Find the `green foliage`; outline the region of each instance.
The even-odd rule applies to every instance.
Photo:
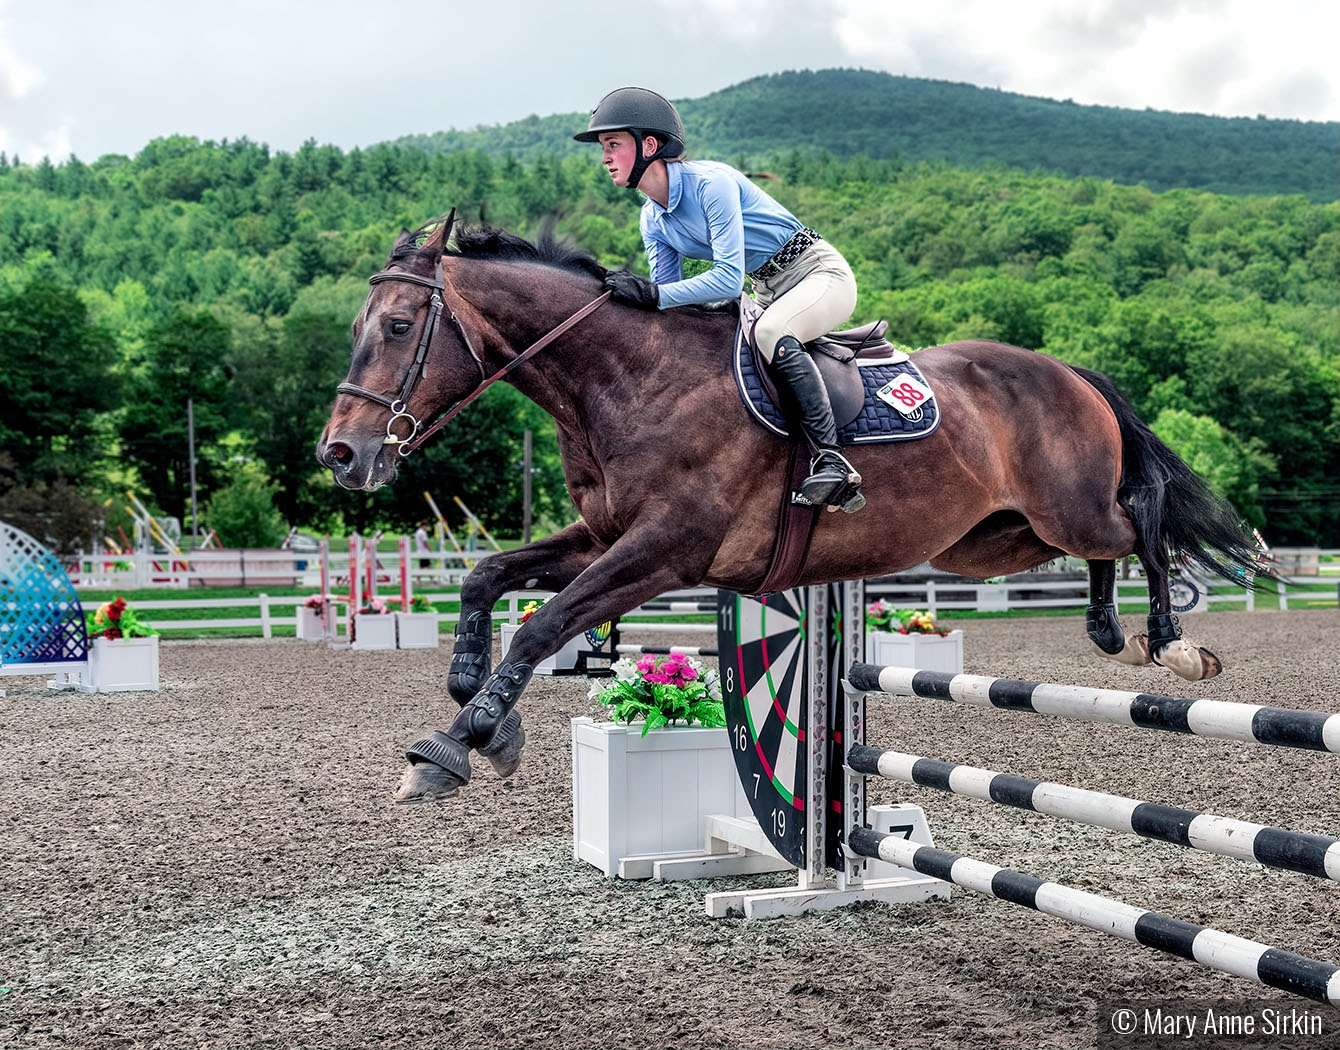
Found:
[[[186,520],[190,494],[190,443],[188,420],[193,415],[197,460],[197,488],[209,492],[225,468],[219,442],[227,430],[229,384],[233,370],[231,333],[223,323],[204,311],[181,310],[152,328],[146,335],[144,349],[130,359],[126,384],[128,397],[121,419],[120,436],[125,458],[134,465],[145,487],[168,513]]]
[[[1334,200],[1334,124],[1211,118],[1087,107],[880,74],[836,71],[767,76],[682,105],[692,151],[771,173],[764,187],[842,250],[859,276],[858,322],[887,317],[894,340],[914,346],[987,336],[1111,373],[1144,417],[1160,424],[1273,544],[1340,542],[1340,206]],[[0,491],[49,492],[63,479],[82,498],[132,487],[183,519],[189,499],[185,399],[195,401],[198,487],[208,497],[231,477],[239,457],[266,477],[282,518],[313,529],[409,528],[424,515],[423,490],[431,491],[455,527],[464,518],[450,497],[459,496],[496,535],[520,531],[522,433],[535,433],[535,517],[549,527],[572,520],[551,420],[515,391],[499,384],[402,468],[399,484],[372,494],[339,490],[311,454],[350,354],[349,325],[396,234],[452,207],[532,236],[547,217],[608,265],[645,271],[636,195],[611,185],[591,151],[568,138],[586,117],[571,113],[416,142],[346,152],[309,142],[289,156],[244,139],[216,144],[178,135],[150,142],[137,156],[0,167],[0,399]]]
[[[870,183],[895,178],[903,165],[926,162],[978,168],[1004,165],[1024,171],[1056,172],[1072,178],[1097,177],[1164,190],[1185,185],[1230,194],[1304,194],[1318,201],[1335,200],[1336,123],[1224,117],[1082,105],[954,83],[845,68],[764,75],[698,99],[678,100],[690,155],[715,157],[745,168],[779,171],[789,182],[814,180],[816,173]],[[586,127],[587,112],[529,117],[507,125],[402,137],[397,144],[432,154],[476,149],[497,157],[562,156],[591,148],[571,141],[574,130]],[[1029,238],[1055,237],[1064,231],[1033,227]],[[840,167],[824,161],[852,162]]]
[[[285,520],[275,508],[273,500],[276,487],[248,471],[213,495],[204,510],[204,519],[209,528],[213,528],[223,546],[233,548],[262,548],[278,546],[286,534]]]
[[[62,478],[79,478],[98,474],[104,454],[105,429],[103,415],[118,403],[117,360],[113,336],[90,320],[88,311],[74,289],[36,277],[11,293],[0,295],[0,453],[9,457],[14,484],[45,485]]]
[[[1245,442],[1207,416],[1194,414],[1183,408],[1165,408],[1157,415],[1150,428],[1220,494],[1245,510],[1252,525],[1258,527],[1264,524],[1264,516],[1259,513],[1258,476],[1275,468],[1275,462],[1261,450],[1260,441]]]
[[[82,496],[74,485],[62,478],[50,482],[40,481],[19,486],[14,484],[14,474],[5,467],[12,461],[0,454],[0,519],[26,532],[58,556],[71,557],[82,551],[100,548],[101,537],[98,530],[102,516],[98,505]]]
[[[614,721],[626,723],[643,721],[642,737],[652,729],[678,722],[714,727],[725,726],[724,708],[715,671],[704,673],[696,662],[681,654],[671,654],[667,656],[644,656],[635,664],[629,660],[616,661],[613,667],[616,676],[606,685],[592,687],[591,697],[609,708]]]
[[[124,597],[118,597],[101,605],[94,611],[85,611],[85,627],[89,638],[102,637],[112,640],[154,636],[160,633],[143,622]]]

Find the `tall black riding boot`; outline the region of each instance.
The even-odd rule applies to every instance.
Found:
[[[838,507],[851,514],[863,507],[866,500],[859,490],[861,477],[841,453],[832,407],[817,366],[796,338],[785,335],[778,343],[773,360],[773,373],[785,382],[799,409],[801,426],[817,454],[812,461],[810,474],[800,486],[797,502]]]

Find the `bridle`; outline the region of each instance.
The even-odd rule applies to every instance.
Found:
[[[463,324],[446,301],[443,268],[443,256],[439,256],[433,279],[407,272],[383,270],[368,279],[371,286],[386,281],[404,281],[432,289],[428,317],[413,361],[402,384],[398,397],[393,398],[347,381],[337,385],[337,393],[361,396],[391,410],[384,445],[395,445],[398,456],[407,456],[446,424],[493,383],[558,338],[606,302],[612,294],[605,292],[534,343],[492,376],[487,374],[482,354],[474,346]],[[409,411],[408,404],[418,384],[427,374],[427,353],[443,311],[455,326],[466,348],[480,369],[481,381],[473,391],[427,427]],[[403,418],[410,426],[409,436],[402,438],[395,433],[396,423]]]

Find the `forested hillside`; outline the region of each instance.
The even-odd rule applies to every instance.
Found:
[[[347,152],[310,143],[290,156],[247,141],[217,144],[175,137],[152,142],[135,156],[0,168],[0,518],[98,504],[132,486],[165,513],[187,517],[185,403],[194,400],[202,511],[228,542],[274,542],[286,522],[316,529],[403,527],[423,517],[425,488],[445,507],[459,494],[495,533],[520,531],[520,434],[538,431],[537,513],[551,525],[570,519],[548,419],[508,387],[498,385],[406,467],[396,488],[371,495],[338,491],[312,460],[312,449],[350,354],[349,326],[397,232],[455,208],[530,235],[548,215],[610,267],[643,266],[634,195],[612,186],[592,155],[497,160],[479,152],[428,153],[386,145]],[[1184,189],[1162,193],[1105,180],[855,158],[847,161],[798,152],[782,160],[765,186],[847,253],[862,288],[856,321],[888,317],[894,337],[914,347],[971,335],[1003,339],[1113,374],[1150,422],[1276,543],[1340,542],[1340,206],[1293,196],[1236,197]],[[49,534],[77,535],[78,525],[49,519]]]
[[[1003,166],[1075,177],[1091,176],[1154,189],[1195,188],[1228,194],[1303,194],[1318,202],[1340,198],[1340,124],[1259,118],[1233,118],[1074,104],[961,84],[853,70],[784,73],[756,78],[701,98],[678,100],[692,155],[734,161],[738,166],[764,170],[782,164],[792,152],[846,160],[859,156],[905,163],[938,162],[967,167]],[[571,140],[575,129],[585,128],[586,113],[529,117],[506,125],[404,137],[397,143],[433,153],[469,149],[499,157],[565,156],[582,148]]]

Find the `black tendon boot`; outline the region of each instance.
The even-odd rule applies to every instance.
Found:
[[[852,514],[865,505],[865,499],[858,489],[862,478],[841,453],[833,413],[826,389],[816,365],[797,339],[785,335],[778,343],[773,360],[773,373],[784,381],[799,408],[799,421],[810,443],[818,451],[811,465],[811,474],[801,484],[796,501],[813,505],[827,505]]]

